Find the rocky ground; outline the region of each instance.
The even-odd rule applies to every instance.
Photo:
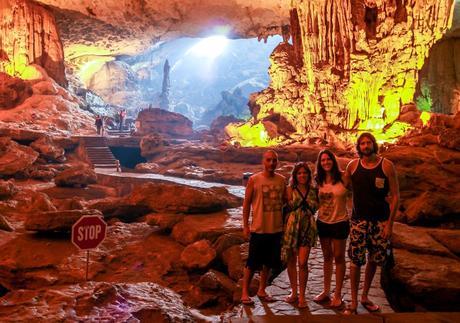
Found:
[[[226,145],[217,146],[200,141],[188,142],[167,140],[157,136],[144,138],[141,144],[142,154],[148,158],[148,164],[137,167],[155,173],[127,173],[95,172],[79,160],[78,141],[35,134],[25,131],[8,132],[14,140],[7,137],[0,138],[3,147],[0,153],[0,236],[0,317],[12,320],[27,319],[59,320],[65,317],[80,320],[113,316],[122,319],[190,321],[208,318],[214,320],[270,313],[286,315],[305,312],[281,301],[289,291],[285,272],[278,278],[270,290],[279,300],[268,306],[257,302],[254,308],[235,307],[239,300],[242,270],[247,252],[247,244],[241,234],[241,207],[244,190],[240,185],[243,172],[260,170],[261,148],[242,149]],[[395,145],[382,147],[382,154],[395,162],[399,174],[402,202],[393,238],[395,266],[382,270],[382,290],[378,276],[374,283],[371,294],[383,307],[383,311],[459,311],[457,305],[451,301],[460,297],[459,246],[458,164],[460,157],[454,138],[446,143],[435,140],[426,133],[417,133]],[[71,244],[69,232],[72,225],[80,216],[89,214],[103,216],[109,224],[107,238],[98,248],[90,253],[89,282],[84,280],[86,254]],[[280,172],[288,175],[294,162],[303,159],[313,164],[321,147],[307,146],[277,148],[280,158]],[[308,296],[310,300],[321,288],[321,251],[317,248],[312,251]],[[333,313],[328,307],[311,302],[307,311],[314,314]],[[336,150],[343,168],[353,155],[351,151]],[[347,283],[344,290],[345,301],[350,298]],[[191,175],[187,173],[191,168],[200,169]],[[165,307],[172,301],[175,307]]]

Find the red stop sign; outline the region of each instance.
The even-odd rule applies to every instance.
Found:
[[[106,237],[106,231],[107,225],[105,221],[99,216],[82,216],[72,227],[72,236],[71,240],[74,245],[83,250],[96,248]]]

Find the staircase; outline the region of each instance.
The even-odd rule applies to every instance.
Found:
[[[120,170],[120,165],[118,160],[116,159],[107,145],[105,137],[96,136],[92,137],[82,137],[87,156],[89,160],[92,164],[94,168],[112,168],[116,170]]]

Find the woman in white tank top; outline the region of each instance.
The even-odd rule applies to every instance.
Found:
[[[343,306],[342,295],[342,287],[346,269],[345,260],[346,240],[349,233],[349,218],[346,206],[347,198],[349,194],[347,189],[348,181],[343,173],[339,168],[335,155],[330,150],[324,150],[319,153],[316,165],[316,180],[318,188],[319,207],[318,212],[317,227],[324,259],[323,271],[324,273],[324,287],[323,292],[318,295],[313,299],[317,302],[323,302],[330,301],[330,306],[337,308]],[[333,267],[333,261],[335,261],[336,270],[335,274],[336,280],[336,287],[332,300],[329,295],[331,287],[331,279]]]

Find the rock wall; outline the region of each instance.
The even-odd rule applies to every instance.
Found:
[[[416,93],[416,99],[417,107],[423,111],[429,111],[437,113],[454,114],[460,110],[460,3],[458,0],[455,5],[452,26],[443,38],[431,48],[429,55],[424,65],[419,74],[419,82]]]
[[[395,122],[396,131],[390,127],[398,118],[401,105],[413,102],[418,76],[432,45],[440,39],[452,23],[453,1],[428,0],[423,2],[412,0],[321,0],[315,1],[293,0],[291,12],[291,33],[294,45],[283,43],[275,50],[270,58],[272,65],[269,72],[272,79],[270,86],[255,98],[256,121],[278,113],[285,117],[295,128],[298,133],[313,136],[332,128],[340,130],[366,130],[394,133],[405,128]]]
[[[2,0],[0,4],[0,15],[2,18],[0,24],[0,71],[13,76],[18,76],[24,79],[33,79],[40,74],[30,64],[36,64],[42,66],[47,72],[49,76],[55,80],[61,85],[65,86],[67,82],[65,77],[63,49],[56,26],[54,18],[45,8],[33,2],[26,0]]]

